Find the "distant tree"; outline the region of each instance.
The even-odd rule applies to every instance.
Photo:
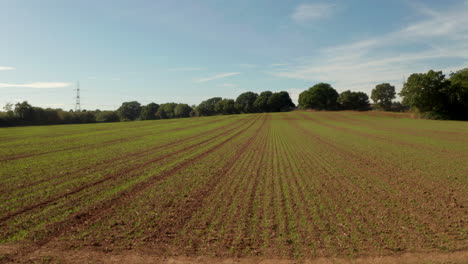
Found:
[[[392,100],[396,98],[396,96],[395,87],[391,85],[388,83],[383,83],[378,85],[372,90],[371,94],[371,98],[378,107],[383,110],[387,111],[391,110]]]
[[[62,111],[58,113],[62,124],[72,124],[74,121],[73,116],[74,112],[72,111]]]
[[[5,112],[0,112],[0,127],[4,127],[13,125],[9,117],[8,118]]]
[[[202,102],[195,108],[196,116],[209,116],[217,114],[216,110],[215,112],[215,107],[218,102],[222,100],[222,98],[220,97],[215,97],[211,98]]]
[[[246,92],[241,94],[237,97],[236,102],[239,108],[239,111],[243,113],[252,113],[257,112],[257,110],[254,105],[254,103],[256,100],[258,96],[258,94],[253,92]]]
[[[156,117],[156,119],[168,119],[169,117],[165,109],[160,107],[159,106],[158,110],[155,115]]]
[[[198,106],[194,105],[191,105],[192,110],[191,111],[189,115],[191,117],[196,117],[197,116],[196,111],[196,107]]]
[[[4,115],[6,119],[10,119],[14,118],[14,107],[13,109],[14,105],[11,103],[6,103],[6,104],[3,108],[5,112],[5,115]]]
[[[215,108],[214,109],[216,113],[225,114],[223,113],[224,107],[224,101],[227,99],[223,99],[219,101],[215,104]]]
[[[295,107],[295,106],[290,97],[288,92],[284,91],[280,91],[282,92],[273,93],[269,98],[267,104],[269,109],[273,112],[289,111],[290,110]]]
[[[187,104],[177,104],[177,105],[174,110],[175,117],[180,118],[190,117],[190,113],[191,113],[193,109]]]
[[[143,120],[152,120],[156,119],[156,113],[159,107],[159,105],[155,103],[150,103],[149,105],[143,106],[140,115],[140,119]]]
[[[18,125],[19,123],[17,116],[16,118],[13,109],[13,105],[12,103],[8,103],[2,108],[6,111],[4,112],[0,112],[0,127]]]
[[[59,110],[55,109],[48,108],[44,109],[39,107],[33,107],[34,109],[34,121],[33,123],[37,125],[44,125],[57,124],[61,123],[61,120],[59,116]]]
[[[215,111],[224,115],[227,115],[234,114],[238,113],[238,109],[237,109],[235,101],[232,99],[224,99],[216,103],[215,107]]]
[[[22,121],[26,123],[31,122],[34,120],[34,108],[26,101],[21,102],[23,103],[16,103],[15,105],[14,114]]]
[[[96,121],[95,113],[87,111],[86,112],[80,111],[82,112],[77,112],[73,113],[73,123],[95,123]]]
[[[122,121],[131,121],[136,119],[140,116],[141,110],[141,104],[135,101],[130,101],[132,102],[124,102],[117,111]]]
[[[428,112],[432,111],[439,112],[445,112],[445,90],[449,88],[450,82],[445,79],[445,75],[440,71],[436,72],[431,70],[427,73],[415,73],[410,76],[399,95],[403,97],[403,102],[409,105],[420,112]]]
[[[400,102],[392,102],[391,108],[390,111],[395,112],[405,112],[409,110],[410,110],[410,106],[408,105],[403,104]]]
[[[96,114],[96,121],[99,122],[119,122],[120,120],[119,115],[114,111],[100,111],[100,112]]]
[[[92,123],[96,122],[96,117],[94,113],[86,111],[87,112],[80,111],[74,112],[70,112],[60,111],[58,114],[60,118],[62,124],[75,124],[88,123]]]
[[[337,92],[330,84],[326,83],[319,83],[310,88],[299,95],[299,107],[305,109],[309,108],[319,110],[337,110],[338,106],[337,100],[339,96]]]
[[[13,112],[13,104],[11,103],[6,103],[4,107],[3,108],[5,112]]]
[[[450,74],[450,79],[451,84],[445,92],[448,96],[448,112],[450,113],[451,117],[455,119],[468,120],[468,67],[458,71]]]
[[[156,117],[160,119],[169,119],[174,118],[176,117],[175,110],[175,109],[177,105],[176,103],[166,103],[160,105],[157,112],[156,113]]]
[[[369,98],[366,93],[360,92],[353,92],[349,90],[343,92],[339,95],[338,102],[343,110],[368,110],[370,107]]]
[[[261,93],[260,94],[254,102],[254,107],[260,112],[269,112],[272,110],[269,108],[268,101],[269,99],[273,93],[270,91],[265,91]]]
[[[403,103],[409,105],[412,109],[422,113],[424,117],[435,119],[468,119],[468,105],[467,101],[468,95],[466,83],[467,83],[466,71],[464,70],[452,74],[449,80],[446,79],[444,74],[440,71],[435,71],[431,70],[426,73],[415,73],[410,76],[399,95],[403,97]]]
[[[463,93],[461,94],[457,94],[461,92],[459,91],[458,90],[456,95],[460,97],[467,94],[468,92],[465,90],[468,89],[468,68],[464,68],[464,69],[454,72],[453,71],[450,75],[450,80],[452,85],[458,87],[462,87],[463,89]]]

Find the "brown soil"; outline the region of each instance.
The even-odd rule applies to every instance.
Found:
[[[11,263],[93,263],[101,263],[105,264],[120,263],[132,264],[139,263],[159,263],[184,264],[195,263],[216,264],[220,263],[227,264],[233,263],[240,264],[265,264],[269,263],[280,264],[284,264],[303,263],[307,264],[348,263],[365,264],[370,263],[382,264],[403,263],[461,263],[468,263],[468,251],[461,251],[450,253],[430,252],[408,253],[399,255],[347,258],[325,258],[303,259],[292,259],[270,258],[261,257],[223,258],[208,256],[189,257],[185,256],[165,257],[155,255],[150,252],[134,251],[136,250],[128,251],[105,253],[100,251],[86,250],[88,249],[63,251],[51,248],[43,248],[34,252],[26,258]],[[2,245],[0,248],[0,258],[15,251],[15,247]]]

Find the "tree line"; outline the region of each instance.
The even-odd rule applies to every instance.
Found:
[[[369,100],[369,96],[365,92],[345,91],[339,94],[329,83],[319,83],[300,93],[298,101],[298,108],[303,109],[326,110],[356,110],[360,111],[375,110],[400,112],[405,111],[412,111],[418,113],[422,118],[468,120],[468,67],[450,74],[448,78],[440,71],[431,70],[426,73],[414,73],[408,78],[399,94],[402,99],[401,103],[395,100],[396,96],[395,86],[388,83],[379,84],[371,92],[372,105]],[[124,102],[116,111],[102,111],[98,110],[90,111],[66,111],[59,109],[33,107],[27,102],[6,105],[3,112],[0,112],[0,126],[67,124],[128,121],[139,120],[149,120],[192,117],[201,116],[224,115],[267,112],[279,112],[290,111],[296,108],[290,97],[289,93],[285,91],[277,92],[265,91],[259,94],[252,92],[246,92],[239,95],[236,100],[218,97],[214,97],[202,102],[198,106],[179,103],[165,103],[160,105],[153,103],[142,105],[138,101]]]
[[[4,107],[4,111],[0,113],[0,126],[37,125],[68,124],[74,124],[104,122],[112,122],[142,120],[150,120],[193,117],[202,116],[225,115],[252,113],[289,111],[295,109],[295,105],[292,101],[288,92],[283,91],[277,92],[266,91],[259,94],[252,92],[246,92],[239,95],[236,100],[218,97],[211,98],[202,102],[198,106],[179,103],[165,103],[163,104],[151,103],[143,105],[136,101],[125,102],[115,111],[88,110],[78,111],[65,111],[62,109],[58,109],[34,107],[26,101],[14,105],[9,103]]]
[[[362,92],[345,91],[340,94],[329,84],[325,83],[319,83],[310,88],[299,95],[299,108],[304,109],[327,110],[358,110],[362,111],[374,109],[385,111],[412,111],[421,115],[421,117],[431,119],[445,119],[468,120],[468,67],[461,70],[451,73],[448,79],[441,71],[435,71],[431,70],[426,73],[415,73],[410,76],[405,83],[399,95],[403,100],[400,102],[393,101],[396,97],[395,86],[388,83],[383,83],[376,86],[371,92],[371,98],[375,104],[370,104],[368,95]]]

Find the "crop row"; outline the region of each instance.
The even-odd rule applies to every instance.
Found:
[[[395,119],[351,112],[293,112],[209,118],[190,122],[184,130],[178,122],[169,123],[165,128],[156,122],[141,123],[141,137],[121,141],[117,144],[101,145],[97,139],[79,149],[67,150],[68,143],[53,147],[58,152],[5,161],[0,189],[0,237],[3,243],[29,242],[33,245],[67,249],[74,248],[88,248],[99,250],[142,249],[161,255],[190,255],[303,257],[377,255],[430,250],[456,251],[466,249],[468,239],[466,231],[468,165],[461,161],[466,159],[468,146],[461,134],[468,132],[467,126],[441,122],[436,127],[421,120],[415,126],[406,119]],[[100,132],[100,141],[105,143],[120,125]],[[123,138],[136,131],[130,129],[115,138]],[[73,135],[80,130],[69,129],[62,134]],[[46,166],[49,158],[57,158],[50,168]],[[24,168],[25,164],[36,164],[38,168]],[[71,162],[76,156],[80,157],[76,163]],[[79,150],[90,151],[83,155]],[[31,179],[25,179],[31,171]]]

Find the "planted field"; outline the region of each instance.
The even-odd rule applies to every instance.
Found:
[[[466,252],[468,245],[468,122],[414,120],[398,115],[349,112],[292,112],[285,113],[241,115],[159,121],[11,128],[0,129],[0,250],[0,261],[21,261],[47,249],[78,252],[144,252],[157,256],[196,256],[290,258],[349,257],[388,255],[410,252]]]

